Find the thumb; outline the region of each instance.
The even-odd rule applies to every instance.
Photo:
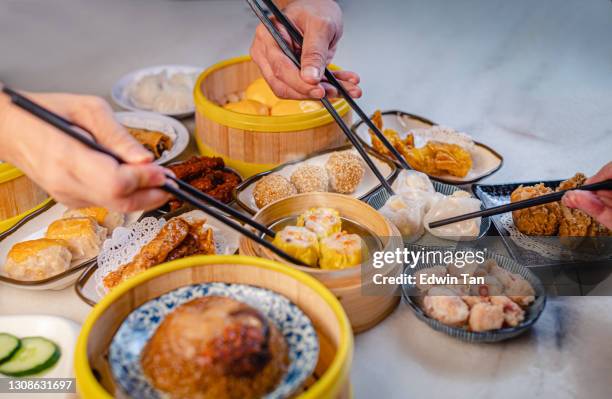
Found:
[[[320,83],[327,62],[329,49],[330,39],[326,33],[322,32],[318,29],[311,27],[311,29],[306,30],[304,38],[301,59],[301,76],[304,81],[311,84],[316,84]]]

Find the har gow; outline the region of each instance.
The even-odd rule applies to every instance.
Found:
[[[172,113],[185,112],[193,107],[193,101],[190,89],[179,87],[172,87],[161,92],[157,97],[153,103],[153,110],[157,112],[166,113]]]
[[[421,172],[413,170],[402,170],[397,177],[392,186],[394,191],[399,194],[403,192],[415,190],[424,191],[430,193],[435,193],[434,187],[431,181],[427,175]]]
[[[162,93],[163,87],[163,83],[165,79],[165,73],[159,73],[145,76],[138,80],[131,86],[129,88],[129,96],[132,103],[139,108],[149,109],[153,109],[153,104],[157,97]]]
[[[463,221],[436,228],[430,228],[428,223],[480,210],[481,206],[481,201],[470,196],[470,194],[464,191],[457,191],[450,196],[444,197],[434,203],[426,214],[424,218],[425,229],[432,234],[442,238],[456,240],[467,240],[479,236],[481,222],[481,218],[476,218]]]
[[[426,204],[424,200],[417,198],[409,200],[400,195],[393,195],[384,205],[379,212],[395,225],[401,233],[405,242],[412,242],[421,237],[424,232],[423,224],[423,220]]]

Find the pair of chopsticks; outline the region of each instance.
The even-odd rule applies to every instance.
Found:
[[[429,228],[434,228],[474,218],[491,216],[522,209],[553,202],[561,200],[565,193],[575,190],[593,191],[604,190],[612,190],[612,178],[604,181],[575,188],[561,191],[529,199],[494,207],[479,211],[453,217],[434,222],[429,223]]]
[[[282,36],[266,12],[266,8],[271,12],[278,21],[281,24],[286,28],[293,41],[302,47],[303,41],[303,36],[293,24],[284,15],[272,0],[262,0],[266,7],[261,6],[257,0],[247,0],[250,7],[275,40],[285,55],[300,69],[301,65],[300,60]],[[392,195],[394,194],[392,188],[373,162],[366,151],[361,144],[356,136],[345,123],[336,111],[327,97],[323,97],[320,101],[336,122],[349,140],[357,150],[368,166],[372,171],[385,189]],[[329,70],[326,67],[324,75],[329,83],[334,86],[351,107],[368,126],[374,131],[376,135],[398,160],[404,168],[409,169],[409,166],[400,154],[354,101],[346,90]]]
[[[222,211],[267,235],[274,238],[276,233],[265,226],[244,215],[227,205],[202,192],[185,182],[171,175],[167,175],[167,179],[175,183],[178,187],[167,182],[159,188],[165,191],[201,210],[229,227],[270,250],[280,257],[292,263],[305,266],[305,264],[275,246],[264,238],[245,228],[221,213],[206,206],[208,205]],[[30,100],[26,97],[4,85],[1,90],[11,98],[12,103],[65,133],[93,150],[103,153],[111,157],[121,164],[126,163],[123,159],[113,152],[93,140],[92,135],[88,136],[82,133],[90,133],[85,129],[73,123]]]

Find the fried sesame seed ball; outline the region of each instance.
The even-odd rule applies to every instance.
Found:
[[[328,189],[329,179],[326,170],[320,166],[308,164],[305,164],[298,167],[291,176],[290,181],[296,188],[298,193],[319,192],[326,192]]]
[[[361,181],[365,173],[365,168],[361,159],[357,154],[347,151],[333,153],[328,159],[325,166],[328,173],[330,185],[333,191],[343,194],[350,194],[354,192]]]
[[[523,233],[529,235],[544,236],[548,236],[557,234],[561,217],[561,212],[559,202],[554,202],[515,211],[512,212],[513,220],[516,227]],[[540,183],[534,186],[521,186],[511,193],[511,202],[515,202],[545,195],[554,191]]]
[[[296,194],[297,192],[296,188],[284,177],[278,174],[271,174],[265,176],[256,183],[253,194],[256,205],[257,205],[260,209],[273,202]]]

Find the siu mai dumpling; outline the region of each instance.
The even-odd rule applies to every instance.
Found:
[[[343,269],[359,265],[362,261],[362,241],[358,234],[349,234],[345,232],[338,232],[320,240],[320,258],[319,265],[321,269]]]
[[[331,208],[311,208],[298,217],[297,226],[302,226],[315,233],[319,239],[324,238],[332,234],[341,231],[342,223],[339,212]]]
[[[442,198],[436,201],[424,217],[424,227],[432,234],[442,238],[454,240],[468,240],[477,237],[480,231],[481,219],[480,217],[467,220],[432,229],[429,227],[429,223],[464,214],[479,211],[481,207],[481,201],[470,196],[470,194],[464,191],[456,191],[453,195]]]
[[[74,260],[90,259],[95,257],[99,254],[102,244],[106,237],[107,229],[99,225],[94,218],[88,217],[79,217],[77,218],[70,218],[57,220],[50,224],[46,233],[46,238],[53,239],[60,239],[66,241]]]
[[[104,227],[108,230],[108,234],[112,234],[115,228],[123,225],[125,221],[125,218],[123,214],[100,207],[87,207],[83,208],[72,209],[65,212],[62,218],[68,218],[89,217],[94,218],[99,225]]]
[[[272,243],[278,248],[282,250],[296,259],[301,261],[310,266],[315,267],[317,266],[319,255],[319,245],[316,234],[304,227],[294,226],[287,226],[277,233]]]
[[[11,278],[24,281],[36,281],[45,279],[60,274],[70,267],[72,256],[67,243],[63,240],[47,239],[43,238],[41,239],[27,241],[15,244],[8,253],[6,263],[4,266],[4,272]]]

